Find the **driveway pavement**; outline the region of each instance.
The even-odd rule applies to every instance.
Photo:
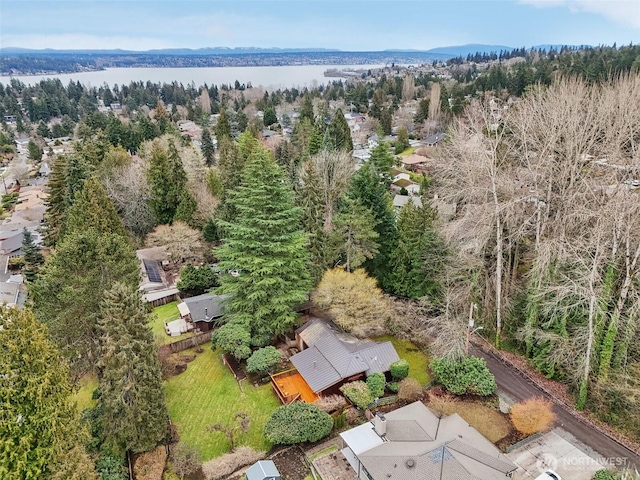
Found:
[[[559,427],[540,437],[507,454],[507,455],[518,467],[513,476],[514,480],[523,480],[534,479],[544,471],[548,469],[552,470],[559,474],[563,480],[590,480],[596,471],[607,466],[607,462],[611,462],[615,459],[606,459],[601,457],[594,451],[576,441],[575,438]]]

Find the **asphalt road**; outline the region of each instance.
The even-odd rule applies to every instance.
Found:
[[[640,470],[640,455],[624,446],[605,434],[584,423],[567,411],[565,407],[554,402],[555,406],[554,411],[557,417],[557,425],[572,434],[576,439],[594,450],[606,459],[613,459],[626,458],[626,465]],[[543,396],[553,400],[542,390],[514,369],[505,364],[491,353],[484,351],[474,345],[470,350],[473,355],[484,358],[490,371],[494,374],[499,389],[512,399],[517,401],[536,396]]]

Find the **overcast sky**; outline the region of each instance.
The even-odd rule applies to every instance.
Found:
[[[416,0],[412,1],[352,0],[296,1],[266,0],[258,2],[239,0],[232,1],[150,0],[129,1],[79,0],[68,1],[44,0],[38,1],[0,0],[0,47],[75,49],[120,49],[143,50],[158,48],[245,47],[315,47],[362,51],[393,49],[426,49],[443,46],[479,43],[517,47],[544,44],[624,44],[640,42],[640,0],[621,1],[611,0]]]

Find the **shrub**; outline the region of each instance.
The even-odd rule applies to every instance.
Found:
[[[346,422],[349,424],[354,424],[359,421],[358,420],[360,417],[360,413],[356,408],[350,407],[346,412]]]
[[[248,358],[251,354],[250,341],[251,343],[251,334],[244,326],[231,323],[227,323],[214,332],[212,339],[212,349],[219,348],[224,352],[232,354],[236,359],[240,360]]]
[[[593,480],[615,480],[615,476],[608,470],[605,469],[601,469],[596,472],[593,478]]]
[[[216,271],[209,266],[201,266],[199,267],[188,264],[184,266],[180,272],[180,278],[176,286],[182,292],[188,292],[196,294],[201,294],[211,289],[211,288],[219,286],[219,280]]]
[[[96,469],[102,480],[128,480],[127,470],[124,464],[124,458],[108,455],[102,455],[96,462]]]
[[[333,421],[332,417],[313,404],[309,404],[302,402],[296,402],[278,407],[273,413],[264,428],[264,435],[271,443],[290,445],[305,442],[314,442],[327,436],[333,428]]]
[[[330,413],[344,409],[347,405],[347,402],[343,396],[335,394],[337,395],[331,395],[320,397],[313,403],[326,413]]]
[[[494,376],[488,369],[484,360],[477,357],[467,357],[458,361],[445,358],[435,359],[431,362],[431,370],[448,391],[458,395],[471,394],[485,396],[491,395],[496,391],[497,387]]]
[[[535,397],[520,402],[512,406],[510,412],[510,418],[515,428],[522,433],[526,435],[530,435],[542,431],[546,431],[552,425],[555,420],[555,415],[552,410],[552,406],[551,402],[541,397]]]
[[[352,382],[346,383],[340,387],[340,390],[357,408],[362,410],[366,408],[373,402],[373,398],[369,389],[366,383],[362,381],[356,381]]]
[[[264,457],[264,452],[258,452],[247,446],[241,446],[231,452],[209,461],[205,462],[202,466],[202,470],[204,475],[207,480],[217,480],[227,478],[234,472],[240,468],[254,463]]]
[[[394,393],[398,393],[399,387],[399,383],[397,382],[390,382],[388,383],[387,383],[386,387],[390,392]]]
[[[381,398],[384,394],[384,390],[386,381],[385,377],[383,373],[374,373],[367,377],[366,383],[370,393],[373,398]]]
[[[172,448],[171,456],[171,460],[174,471],[182,478],[185,476],[195,472],[201,467],[202,463],[200,453],[195,449],[181,442]]]
[[[280,351],[273,346],[266,346],[268,347],[261,348],[255,351],[247,360],[247,371],[251,373],[267,374],[272,372],[275,367],[282,361],[282,356]]]
[[[406,378],[399,383],[398,393],[398,397],[403,400],[411,401],[415,401],[421,396],[422,392],[422,388],[420,384],[416,379],[412,378]]]
[[[390,365],[390,371],[391,375],[395,380],[400,381],[408,377],[409,371],[409,364],[406,359],[401,359],[394,362]]]

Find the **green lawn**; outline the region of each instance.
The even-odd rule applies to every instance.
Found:
[[[398,155],[402,157],[404,157],[413,154],[417,149],[417,147],[410,147],[406,149],[399,154]]]
[[[164,328],[164,324],[173,320],[180,318],[179,311],[177,307],[178,302],[174,301],[162,306],[154,308],[152,312],[150,325],[155,338],[157,339],[160,345],[164,345],[186,338],[189,334],[181,335],[177,337],[171,337],[167,335]]]
[[[216,423],[230,424],[236,412],[247,412],[251,418],[250,433],[240,435],[239,443],[248,445],[258,450],[268,450],[271,445],[263,438],[262,430],[272,412],[280,403],[268,384],[257,388],[243,380],[242,385],[243,393],[227,367],[223,365],[219,353],[206,348],[188,367],[184,373],[169,379],[165,382],[165,393],[171,419],[177,427],[181,440],[200,451],[203,460],[208,460],[227,452],[230,445],[221,433],[206,431],[207,426]],[[190,356],[194,351],[188,350],[182,353]]]
[[[402,358],[408,361],[410,366],[409,376],[419,381],[422,386],[426,385],[430,380],[430,378],[427,370],[429,362],[427,355],[412,343],[408,340],[399,339],[389,335],[385,335],[374,339],[379,342],[387,341],[391,341],[397,352],[400,358]]]
[[[84,409],[95,407],[96,401],[92,399],[93,392],[98,386],[98,380],[94,374],[86,374],[80,381],[79,390],[75,393],[74,398],[77,403],[78,412],[82,412]]]

